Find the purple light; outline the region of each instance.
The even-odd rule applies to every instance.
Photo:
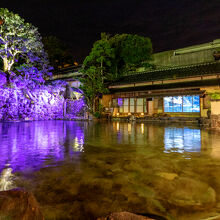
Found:
[[[84,132],[83,123],[70,121],[35,121],[37,122],[0,123],[0,141],[1,145],[0,150],[0,171],[7,166],[7,167],[11,167],[13,171],[38,169],[47,166],[51,166],[58,161],[62,161],[66,158],[73,157],[78,157],[84,150]]]
[[[123,106],[123,99],[122,98],[118,98],[118,106]]]

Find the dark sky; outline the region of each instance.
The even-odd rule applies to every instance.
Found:
[[[39,28],[39,32],[44,36],[51,35],[55,35],[68,45],[77,61],[81,62],[86,55],[88,55],[93,43],[100,38],[100,32],[106,32],[111,34],[122,33],[128,33],[137,34],[150,37],[153,44],[154,52],[162,51],[171,49],[175,49],[199,43],[203,43],[211,41],[220,37],[220,0],[85,0],[71,1],[62,0],[58,1],[54,0],[0,0],[0,7],[7,8],[15,13],[17,13],[27,21]]]

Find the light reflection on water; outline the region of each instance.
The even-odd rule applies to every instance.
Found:
[[[48,121],[44,122],[32,122],[10,123],[0,123],[0,172],[5,166],[5,164],[11,164],[11,168],[15,171],[30,169],[28,170],[36,169],[56,164],[56,161],[65,161],[67,158],[79,155],[84,152],[85,142],[85,136],[87,136],[86,144],[101,145],[105,145],[110,147],[115,144],[137,146],[157,146],[158,150],[168,153],[176,152],[180,153],[189,152],[200,152],[202,148],[201,137],[201,132],[200,128],[192,127],[177,127],[148,124],[125,123],[115,122],[108,124],[87,124],[87,122],[55,121]],[[209,142],[209,145],[214,143]],[[212,150],[212,153],[217,150]]]
[[[41,122],[32,122],[10,123],[0,123],[0,170],[4,168],[5,164],[11,164],[12,169],[15,171],[27,169],[37,169],[44,166],[44,162],[51,160],[56,161],[63,161],[68,156],[72,156],[76,153],[83,151],[84,137],[84,129],[83,124],[72,123],[60,121],[49,121],[45,122],[39,121]]]
[[[201,150],[201,134],[200,129],[192,129],[186,127],[182,128],[169,127],[165,128],[164,137],[164,142],[165,152],[177,152],[181,153],[185,151],[190,152],[200,152]]]
[[[218,174],[220,170],[220,134],[202,129],[196,126],[183,126],[142,123],[123,123],[119,122],[105,123],[100,123],[64,121],[48,121],[42,122],[0,123],[0,171],[2,175],[2,181],[0,181],[0,189],[8,188],[15,171],[19,171],[19,178],[26,177],[26,173],[31,173],[31,187],[40,203],[45,204],[47,219],[56,219],[47,217],[57,209],[61,219],[70,219],[66,217],[77,212],[76,219],[92,219],[120,209],[138,213],[143,213],[154,210],[156,214],[164,215],[163,209],[172,216],[172,219],[189,219],[178,217],[184,214],[180,204],[180,213],[174,209],[178,209],[178,205],[171,206],[177,201],[194,202],[194,197],[201,199],[194,204],[209,203],[203,197],[207,184],[220,194],[220,179]],[[186,182],[195,188],[186,188],[183,194],[175,194],[178,186],[181,193],[184,188]],[[48,206],[53,211],[47,211]],[[56,201],[57,206],[52,202]]]

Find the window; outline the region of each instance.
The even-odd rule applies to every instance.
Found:
[[[135,112],[135,102],[134,98],[130,98],[130,112],[133,113]]]
[[[118,107],[119,107],[119,112],[122,113],[136,113],[134,112],[140,113],[147,112],[147,106],[146,99],[144,98],[137,98],[135,101],[135,98],[118,98],[116,102]],[[115,103],[115,101],[113,98],[112,102]]]
[[[127,113],[129,112],[129,99],[128,98],[124,98],[124,104],[123,102],[124,108],[124,112]]]
[[[143,111],[143,106],[144,102],[143,104],[143,98],[137,98],[137,111],[138,113],[142,113]]]
[[[123,113],[123,99],[122,98],[118,98],[118,102],[119,110],[120,113]]]
[[[180,96],[168,97],[164,97],[164,112],[200,112],[200,99],[199,95],[196,95],[192,96]]]
[[[117,107],[118,106],[117,103],[117,99],[112,99],[112,107]]]

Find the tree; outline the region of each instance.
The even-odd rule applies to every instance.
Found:
[[[143,61],[147,62],[152,59],[151,58],[152,50],[152,45],[151,41],[148,37],[138,36],[140,35],[124,34],[116,34],[116,35],[110,38],[110,41],[111,45],[115,50],[115,58],[113,62],[114,63],[113,68],[113,73],[115,76],[117,78],[124,74],[132,68],[134,69],[142,64]]]
[[[100,73],[96,76],[101,78],[102,83],[104,83],[104,79],[107,79],[109,75],[109,70],[112,64],[112,60],[114,59],[114,48],[111,47],[109,40],[109,36],[104,33],[102,34],[101,35],[101,40],[96,41],[94,44],[92,49],[90,53],[85,59],[83,63],[83,67],[85,74],[90,68],[91,67],[96,68],[96,72],[98,73]]]
[[[82,79],[80,80],[82,84],[81,83],[80,88],[83,92],[86,100],[87,105],[90,111],[93,112],[94,109],[93,109],[95,102],[96,99],[102,94],[108,93],[108,89],[106,87],[102,82],[102,80],[100,76],[100,74],[95,66],[91,66],[91,67],[87,69],[86,73]]]
[[[107,83],[115,80],[119,78],[125,74],[131,67],[136,67],[144,61],[150,60],[152,51],[152,45],[150,39],[142,36],[127,34],[116,35],[112,37],[104,33],[101,35],[101,39],[95,42],[91,51],[89,55],[85,59],[83,63],[83,78],[80,80],[83,84],[81,88],[82,89],[87,100],[87,103],[91,108],[94,103],[94,100],[101,95],[108,93]]]
[[[12,13],[14,12],[9,12],[8,9],[1,8],[0,11],[0,56],[3,62],[3,71],[6,73],[8,82],[9,82],[10,76],[13,72],[11,71],[17,62],[17,65],[25,63],[30,66],[33,66],[41,70],[45,74],[50,74],[50,70],[47,58],[47,55],[43,49],[43,45],[41,41],[41,37],[36,27],[29,23],[25,23],[24,19],[23,19],[17,14]]]
[[[74,64],[74,59],[67,47],[61,40],[54,36],[46,36],[48,37],[43,37],[43,42],[45,50],[47,53],[49,57],[50,64],[55,68],[53,69],[57,69],[60,67],[64,67],[65,64]]]
[[[126,66],[129,66],[127,67],[134,65],[134,66],[138,65],[144,61],[148,61],[151,60],[152,48],[151,40],[149,38],[137,35],[134,35],[128,34],[122,42],[121,45],[121,54],[120,54]]]
[[[82,82],[81,88],[84,92],[84,95],[87,101],[87,104],[91,112],[93,112],[93,108],[95,101],[101,94],[105,94],[108,93],[108,90],[104,83],[111,75],[109,72],[110,68],[111,68],[112,62],[111,62],[114,58],[114,50],[111,46],[109,40],[109,36],[105,34],[101,34],[101,39],[95,42],[92,49],[90,53],[85,59],[83,63],[83,70],[82,70],[84,74],[83,78],[81,78],[81,82]]]

